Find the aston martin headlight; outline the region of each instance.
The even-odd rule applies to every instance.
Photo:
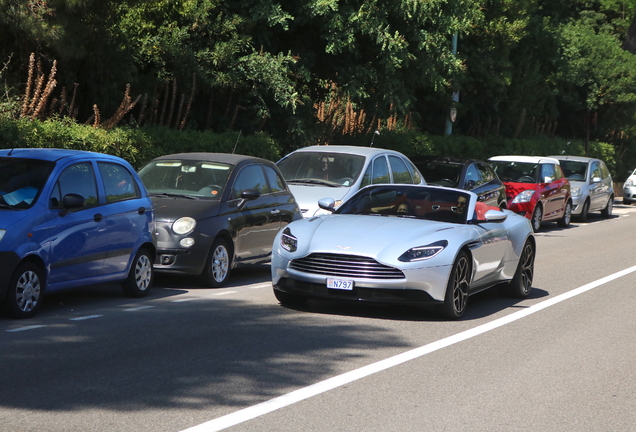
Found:
[[[187,234],[193,231],[196,225],[196,220],[190,217],[183,217],[176,220],[173,224],[172,229],[176,234],[183,235]]]
[[[430,245],[412,248],[407,251],[397,259],[402,262],[406,262],[419,261],[429,259],[437,255],[448,245],[448,241],[444,240],[430,244]]]
[[[285,228],[281,236],[281,247],[286,250],[290,252],[295,252],[297,249],[297,238],[293,236],[289,228]]]
[[[529,189],[531,190],[526,190],[520,193],[514,198],[512,202],[513,204],[518,203],[522,203],[529,202],[534,194],[535,192],[536,191]]]
[[[571,193],[572,197],[576,198],[580,196],[581,194],[581,188],[579,187],[572,187],[571,189]]]

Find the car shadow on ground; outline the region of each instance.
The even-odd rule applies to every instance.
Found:
[[[437,312],[434,305],[408,305],[377,304],[368,302],[335,300],[311,299],[305,305],[297,306],[283,306],[289,309],[316,314],[334,315],[400,321],[420,321],[424,322],[435,321],[449,321]],[[524,300],[540,299],[549,295],[547,291],[537,288],[533,288],[529,296],[525,299],[518,299],[500,295],[496,286],[469,297],[467,309],[461,320],[474,320],[488,317],[509,308],[521,308],[528,307],[520,304]]]

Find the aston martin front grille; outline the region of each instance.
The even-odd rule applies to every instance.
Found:
[[[291,268],[303,272],[336,277],[351,278],[386,279],[402,279],[405,277],[402,271],[396,268],[384,265],[371,258],[366,257],[342,254],[315,253],[303,258],[294,260],[290,264]]]

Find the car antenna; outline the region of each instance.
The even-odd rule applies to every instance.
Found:
[[[370,145],[370,147],[372,147],[374,143],[374,139],[376,135],[380,135],[380,132],[377,130],[376,130],[373,135]]]
[[[234,154],[240,137],[242,130],[243,129],[241,129],[238,134],[236,142],[232,152],[232,154]]]

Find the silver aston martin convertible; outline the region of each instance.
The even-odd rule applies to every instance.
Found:
[[[312,298],[367,301],[388,303],[433,304],[445,318],[458,319],[465,312],[469,296],[496,285],[503,293],[520,298],[526,298],[532,289],[536,244],[529,220],[506,210],[500,210],[477,201],[477,196],[471,192],[443,187],[393,184],[367,186],[335,210],[332,198],[320,199],[319,206],[333,214],[295,221],[279,232],[274,241],[271,265],[274,293],[282,305],[301,304]]]

